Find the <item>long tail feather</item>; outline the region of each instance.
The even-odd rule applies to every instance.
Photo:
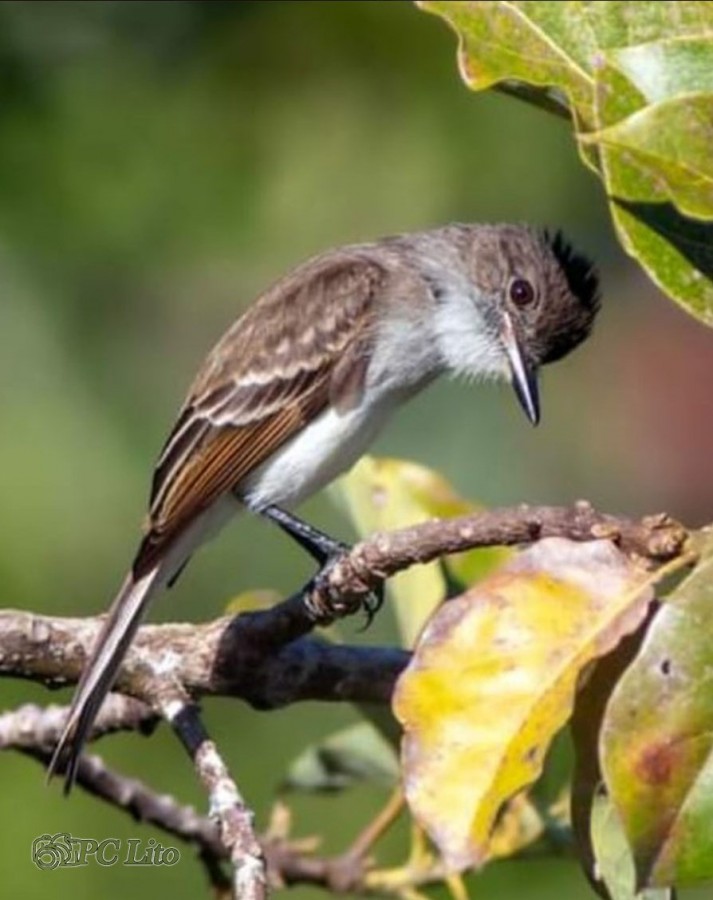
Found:
[[[76,777],[81,752],[102,702],[113,685],[120,664],[141,621],[156,587],[160,565],[137,581],[129,574],[113,602],[79,681],[65,726],[48,768],[48,779],[54,775],[60,766],[60,761],[66,757],[64,793],[69,793]]]

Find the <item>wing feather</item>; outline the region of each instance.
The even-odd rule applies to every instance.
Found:
[[[375,291],[383,288],[389,271],[369,257],[342,253],[316,259],[261,297],[215,347],[197,378],[159,458],[154,476],[147,532],[133,566],[136,578],[150,569],[179,534],[223,494],[231,490],[333,401],[332,380],[337,364],[349,358],[349,348],[359,346],[361,363],[356,375],[360,380],[367,376],[363,360],[369,341]]]

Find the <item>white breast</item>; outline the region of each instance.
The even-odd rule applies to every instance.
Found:
[[[250,504],[259,506],[271,504],[294,505],[320,489],[353,465],[368,447],[388,416],[388,409],[382,404],[379,410],[368,410],[363,404],[342,416],[330,407],[281,448],[249,477],[241,488]]]
[[[442,367],[442,359],[422,320],[409,318],[400,320],[393,318],[382,324],[377,339],[377,349],[372,358],[363,397],[354,409],[341,413],[330,407],[288,442],[250,476],[241,488],[250,503],[258,505],[277,504],[294,505],[320,489],[352,466],[368,448],[393,411],[438,374]]]

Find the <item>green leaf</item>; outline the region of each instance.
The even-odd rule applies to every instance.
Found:
[[[630,158],[631,162],[646,171],[651,180],[651,195],[648,199],[664,202],[669,199],[686,215],[706,219],[713,218],[713,95],[697,93],[678,97],[649,106],[616,124],[593,134],[587,138]],[[619,194],[623,198],[636,200],[641,198]],[[713,53],[710,63],[713,69]]]
[[[571,823],[578,850],[578,858],[593,888],[603,897],[618,896],[612,887],[609,867],[603,864],[602,852],[597,852],[595,826],[596,806],[602,783],[602,776],[599,755],[599,737],[606,706],[613,689],[638,652],[649,625],[652,614],[651,610],[635,631],[623,638],[611,652],[596,661],[577,692],[571,724],[571,730],[575,756],[575,765],[570,794]],[[634,883],[634,867],[630,852],[628,852],[628,865],[631,871],[631,891]],[[622,828],[617,824],[619,833]]]
[[[653,104],[687,93],[713,92],[713,44],[709,36],[704,38],[688,37],[668,37],[658,41],[609,50],[608,57],[647,102]],[[712,23],[706,22],[706,29],[710,29]]]
[[[593,82],[589,61],[596,46],[588,28],[581,28],[576,9],[581,4],[570,2],[461,2],[457,0],[421,0],[417,5],[444,18],[455,31],[459,38],[458,59],[463,80],[474,90],[489,88],[502,82],[515,81],[539,88],[541,94],[562,98],[560,104],[574,109],[585,123],[593,124]],[[539,102],[535,92],[530,99]]]
[[[706,324],[713,325],[713,177],[710,148],[713,117],[713,3],[666,0],[638,0],[634,2],[564,2],[557,0],[515,0],[511,2],[461,2],[457,0],[421,0],[419,7],[442,16],[459,35],[458,61],[463,80],[476,91],[495,86],[549,109],[570,113],[582,159],[602,178],[618,234],[624,248],[675,301]]]
[[[609,798],[601,795],[594,800],[591,823],[592,843],[596,860],[597,878],[604,885],[611,900],[670,900],[673,892],[669,889],[650,889],[638,892],[636,886],[635,867],[625,835],[615,809]]]
[[[656,617],[636,660],[620,680],[609,702],[602,729],[601,752],[603,775],[633,850],[639,885],[688,885],[713,878],[713,646],[711,627],[713,611],[713,537],[709,537],[698,565],[669,598]]]
[[[397,783],[399,774],[398,759],[394,748],[367,722],[362,722],[337,732],[318,744],[309,746],[291,765],[283,782],[283,787],[290,790],[313,791],[330,791],[341,790],[359,783],[369,782],[391,787]]]
[[[653,161],[657,153],[661,156],[661,138],[650,135],[651,147],[641,140],[641,119],[656,118],[658,104],[646,107],[644,97],[617,67],[604,61],[598,73],[597,88],[597,115],[601,124],[617,123],[624,134],[638,132],[639,144],[635,147],[600,144],[600,159],[614,221],[624,248],[641,263],[655,282],[686,309],[707,324],[713,325],[713,223],[697,221],[683,213],[671,200],[671,190],[667,188],[666,171]],[[713,94],[698,98],[698,106],[713,104]],[[676,104],[681,115],[681,101],[672,100],[661,103],[667,109]],[[669,127],[659,119],[657,130]],[[680,186],[680,169],[677,195],[686,193]],[[616,135],[616,126],[612,125],[608,133]],[[696,131],[695,123],[689,130]],[[598,134],[607,134],[606,128]]]

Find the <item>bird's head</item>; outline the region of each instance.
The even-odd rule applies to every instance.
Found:
[[[522,407],[532,423],[537,424],[540,415],[537,376],[539,367],[562,358],[580,344],[590,333],[599,305],[598,279],[592,264],[586,257],[576,252],[560,233],[553,235],[520,225],[494,225],[490,226],[462,226],[458,241],[468,289],[451,292],[440,318],[443,325],[440,336],[447,363],[454,369],[471,375],[492,374],[509,377]]]

